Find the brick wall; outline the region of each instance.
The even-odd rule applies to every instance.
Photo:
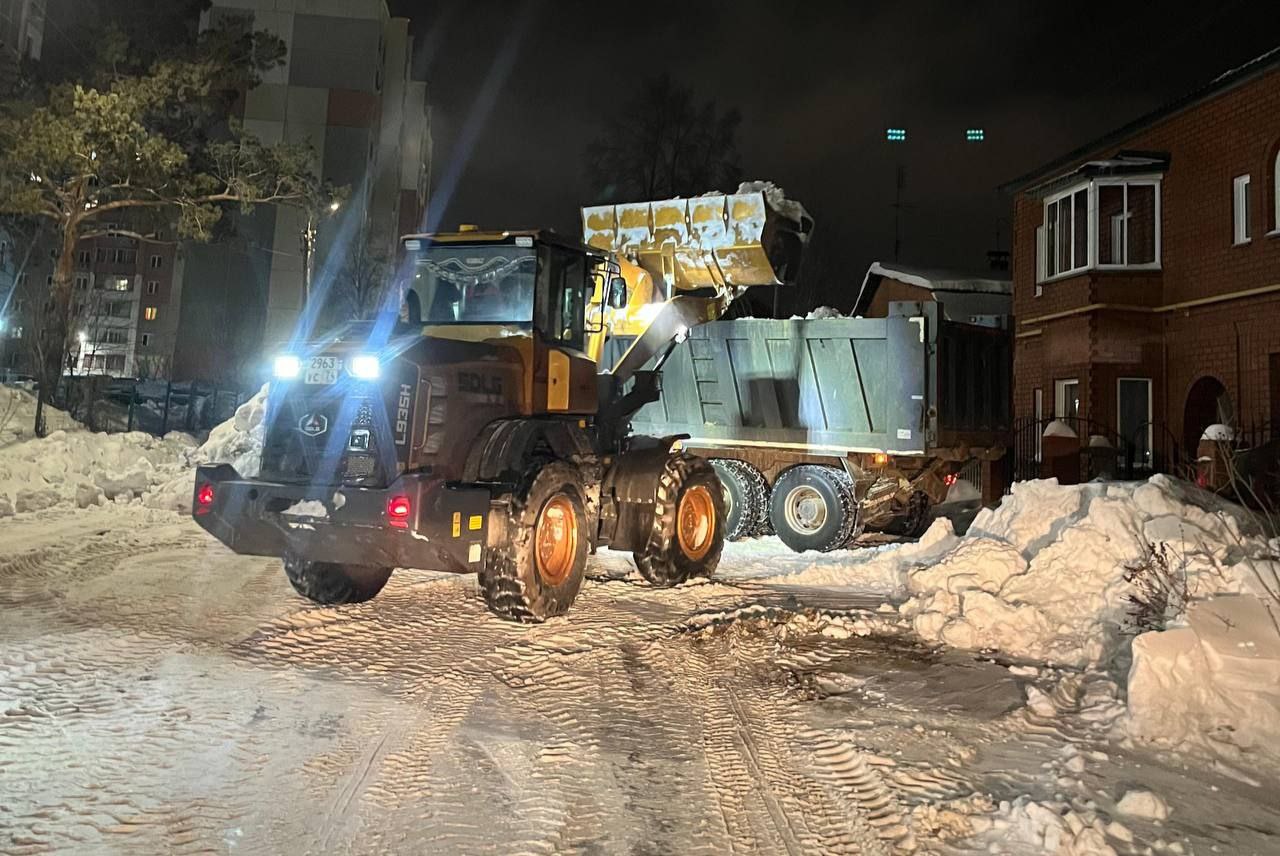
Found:
[[[1280,147],[1280,68],[1162,121],[1124,141],[1114,142],[1059,170],[1065,174],[1085,162],[1126,149],[1168,152],[1171,161],[1161,184],[1162,270],[1154,272],[1091,271],[1043,285],[1036,297],[1036,229],[1043,221],[1043,201],[1021,192],[1014,199],[1013,281],[1017,329],[1022,335],[1015,350],[1015,415],[1031,415],[1034,387],[1044,389],[1046,416],[1053,408],[1053,378],[1080,376],[1083,414],[1105,424],[1114,424],[1116,381],[1123,376],[1153,378],[1154,418],[1183,440],[1185,400],[1199,377],[1213,376],[1225,386],[1240,421],[1266,420],[1279,409],[1280,380],[1272,376],[1280,351],[1280,292],[1170,311],[1169,305],[1280,284],[1280,235],[1275,218],[1275,156]],[[1251,241],[1243,246],[1233,246],[1233,178],[1251,175]],[[1137,307],[1136,312],[1095,306]],[[1076,313],[1046,321],[1046,315]]]

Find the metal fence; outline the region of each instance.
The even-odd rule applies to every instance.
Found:
[[[107,433],[139,431],[161,436],[172,431],[200,434],[231,417],[248,395],[241,390],[224,388],[196,381],[175,382],[160,380],[115,379],[103,377],[64,378],[53,403],[94,431]]]

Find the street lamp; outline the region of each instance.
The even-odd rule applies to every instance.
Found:
[[[78,339],[82,347],[87,341],[87,333],[84,331],[80,331],[78,334]]]

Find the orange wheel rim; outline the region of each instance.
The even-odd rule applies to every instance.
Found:
[[[716,510],[710,490],[703,485],[695,485],[687,490],[681,499],[677,513],[678,522],[677,529],[678,539],[681,549],[688,558],[697,561],[705,557],[711,550],[714,540],[716,525]]]
[[[540,512],[535,528],[535,562],[539,575],[546,584],[555,586],[563,582],[570,574],[576,558],[578,543],[578,524],[576,510],[570,498],[563,494],[557,494],[547,501]]]

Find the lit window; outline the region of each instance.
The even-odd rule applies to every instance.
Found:
[[[129,277],[118,276],[107,278],[107,289],[112,291],[123,292],[132,291],[132,286]]]
[[[1251,240],[1250,203],[1251,195],[1250,190],[1251,178],[1248,174],[1236,177],[1233,181],[1233,243],[1237,245],[1246,244]]]
[[[144,316],[145,320],[150,321],[156,320],[158,313],[158,308],[153,306],[151,307],[146,307],[144,311]]]

